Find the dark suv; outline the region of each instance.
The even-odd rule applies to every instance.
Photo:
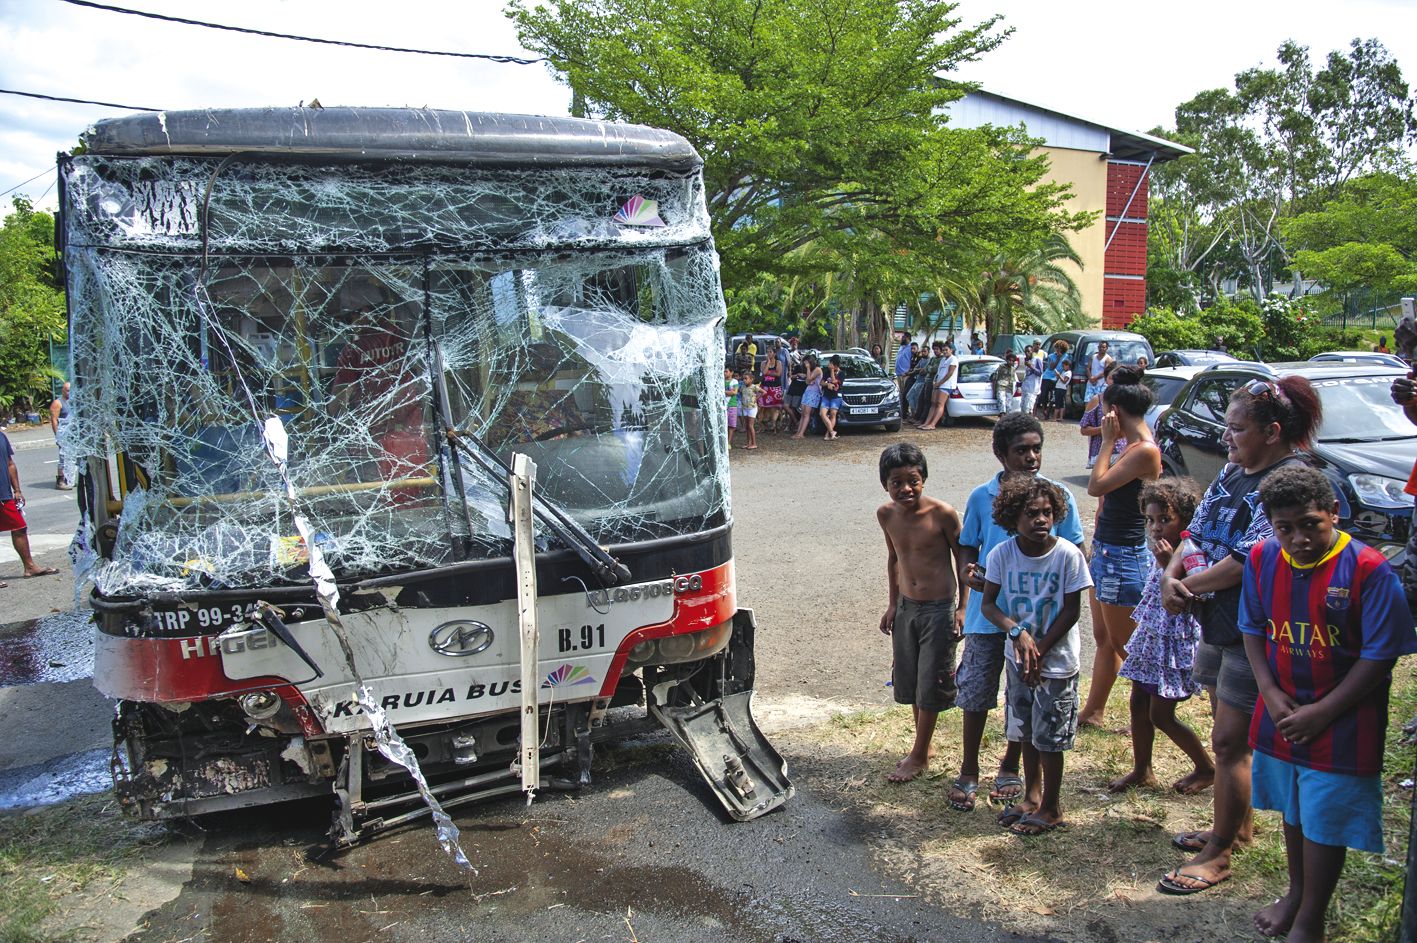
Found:
[[[1067,399],[1066,414],[1070,419],[1080,417],[1083,409],[1089,359],[1095,354],[1098,344],[1104,340],[1109,344],[1109,356],[1122,363],[1137,363],[1139,356],[1146,356],[1149,364],[1155,365],[1154,351],[1146,338],[1137,333],[1114,330],[1059,331],[1047,337],[1043,348],[1045,357],[1050,355],[1057,340],[1065,340],[1069,346],[1068,357],[1072,360],[1073,378]]]
[[[1192,476],[1205,488],[1226,464],[1226,449],[1221,440],[1225,426],[1224,415],[1232,392],[1256,378],[1272,380],[1296,374],[1311,380],[1322,402],[1324,417],[1312,447],[1313,464],[1329,475],[1338,497],[1342,527],[1395,561],[1401,559],[1411,523],[1413,500],[1403,489],[1417,459],[1417,429],[1388,395],[1392,379],[1405,374],[1401,370],[1365,364],[1300,362],[1267,364],[1239,362],[1214,365],[1198,373],[1178,395],[1171,408],[1158,420],[1156,434],[1166,473]]]

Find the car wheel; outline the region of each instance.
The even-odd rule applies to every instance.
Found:
[[[1162,477],[1181,477],[1185,475],[1185,470],[1163,454],[1162,457]]]
[[[883,424],[885,431],[892,433],[897,433],[901,431],[902,427],[902,421],[898,419],[892,423]]]

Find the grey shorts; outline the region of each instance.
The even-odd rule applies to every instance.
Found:
[[[1005,734],[1011,742],[1030,743],[1041,752],[1060,752],[1073,748],[1077,728],[1079,675],[1068,678],[1043,678],[1037,687],[1029,688],[1012,662],[1006,664],[1007,681],[1006,689]]]
[[[955,676],[955,682],[958,690],[956,706],[965,712],[987,712],[997,707],[1002,670],[1005,662],[1005,647],[1007,640],[1004,632],[971,634],[965,635],[963,652]]]
[[[931,712],[938,712],[952,707],[957,699],[954,677],[956,644],[953,600],[920,602],[901,596],[898,603],[892,630],[894,662],[893,673],[893,690],[896,703],[909,704]]]
[[[1227,645],[1212,645],[1201,641],[1199,645],[1192,670],[1194,680],[1205,687],[1215,688],[1216,696],[1222,703],[1248,714],[1252,714],[1259,697],[1257,682],[1242,643]]]

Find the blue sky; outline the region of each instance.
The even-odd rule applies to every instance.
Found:
[[[345,49],[226,33],[73,6],[56,0],[0,0],[0,87],[170,109],[294,104],[317,97],[326,105],[403,105],[564,115],[569,96],[542,65],[519,66]],[[1417,0],[1288,0],[1192,0],[1188,4],[1074,0],[961,0],[957,13],[971,24],[999,11],[1016,32],[1002,47],[960,74],[996,91],[1134,131],[1169,123],[1173,107],[1202,89],[1228,84],[1237,70],[1272,63],[1274,50],[1288,37],[1310,46],[1317,60],[1355,37],[1378,36],[1401,63],[1409,81],[1417,86]],[[523,55],[499,0],[375,2],[371,0],[227,0],[113,0],[117,5],[235,25],[389,45]],[[43,205],[53,205],[53,160],[91,121],[124,113],[113,109],[44,102],[0,94],[0,191],[39,173],[37,181],[19,189]]]

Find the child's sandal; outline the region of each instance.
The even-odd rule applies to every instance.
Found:
[[[978,790],[978,783],[966,781],[958,777],[951,785],[951,792],[957,791],[965,795],[965,800],[956,800],[952,795],[949,799],[950,806],[957,811],[970,812],[974,810],[976,802],[976,794]]]

